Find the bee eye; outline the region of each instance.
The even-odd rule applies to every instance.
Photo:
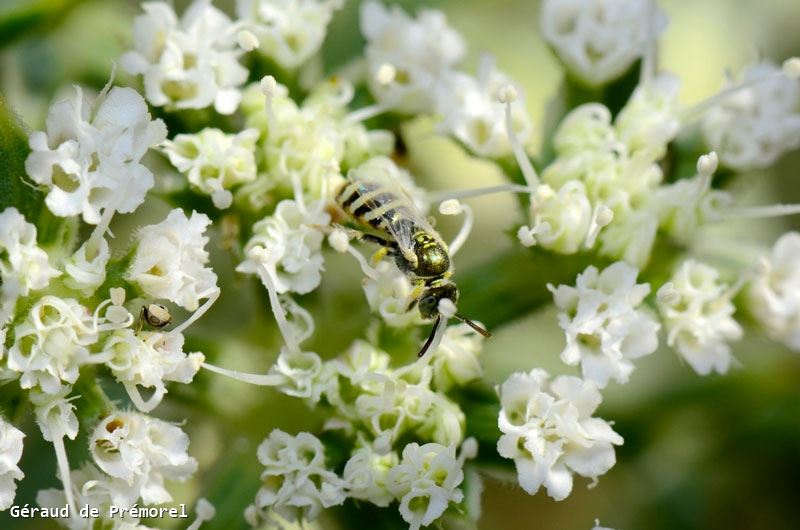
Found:
[[[419,309],[422,314],[426,314],[434,312],[436,308],[437,304],[436,297],[429,295],[422,298],[419,303]]]

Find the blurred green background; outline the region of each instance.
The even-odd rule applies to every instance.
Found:
[[[741,366],[725,376],[699,377],[666,348],[640,361],[629,385],[608,387],[600,412],[626,439],[617,452],[618,463],[592,490],[579,478],[572,496],[556,504],[542,492],[532,498],[516,486],[486,478],[480,529],[588,530],[596,517],[606,526],[621,530],[668,529],[792,529],[800,526],[800,354],[789,352],[753,332],[734,347]],[[107,81],[112,62],[129,46],[131,21],[139,9],[136,1],[0,0],[0,90],[28,127],[41,130],[50,102],[76,82],[100,89]],[[194,480],[174,487],[176,502],[188,502],[205,495],[219,510],[207,529],[246,528],[241,514],[259,486],[255,447],[275,426],[291,432],[318,429],[321,423],[300,401],[201,372],[191,386],[174,386],[156,414],[165,419],[183,421],[192,441],[190,451],[201,463]],[[738,70],[761,55],[779,60],[800,53],[800,3],[796,0],[660,0],[671,21],[662,43],[661,66],[677,74],[683,81],[682,101],[695,102],[719,89],[725,69]],[[422,4],[442,9],[470,45],[466,70],[473,71],[480,53],[490,52],[524,90],[530,115],[538,125],[561,80],[562,70],[538,35],[538,2],[517,0],[444,0],[428,2],[397,2],[414,11]],[[214,266],[227,290],[202,323],[191,330],[189,342],[223,366],[251,371],[266,371],[280,346],[264,296],[256,283],[233,275],[234,259],[212,243]],[[552,309],[545,308],[496,329],[482,356],[489,381],[500,382],[511,372],[541,366],[555,373],[574,373],[557,359],[564,343]],[[313,308],[319,331],[309,346],[325,357],[333,357],[362,332],[369,315],[357,274],[342,256],[331,256],[326,267],[337,274],[325,276],[321,290],[301,302]],[[448,141],[433,136],[424,124],[415,124],[410,131],[411,163],[423,183],[432,189],[486,185],[503,181],[498,169],[468,158]],[[694,253],[719,263],[749,263],[761,247],[770,246],[779,233],[800,226],[798,218],[763,222],[736,222],[703,231]],[[520,220],[513,197],[473,199],[478,226],[458,258],[459,272],[468,271],[511,247],[512,239],[496,236]],[[800,202],[800,152],[786,155],[773,169],[743,176],[734,183],[738,198],[745,203]],[[17,504],[34,503],[37,489],[57,486],[53,453],[29,417],[23,427],[27,434],[21,466],[26,475],[18,490]],[[329,65],[341,64],[360,50],[357,1],[351,1],[334,19],[323,53]],[[154,199],[134,215],[118,216],[112,229],[123,246],[135,227],[162,219],[169,206]],[[55,527],[41,520],[15,520],[0,512],[0,530],[43,529]],[[73,468],[85,458],[83,438],[69,447]],[[36,32],[23,35],[15,32],[20,22],[33,21]],[[186,521],[149,521],[154,526],[185,528]],[[519,289],[541,289],[540,281],[520,279]],[[316,527],[337,528],[333,517],[321,518]],[[456,226],[442,222],[443,234],[454,234]],[[117,84],[136,84],[117,71]],[[232,13],[231,2],[214,2]]]

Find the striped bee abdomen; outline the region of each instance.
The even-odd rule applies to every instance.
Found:
[[[412,216],[413,211],[407,200],[388,189],[376,183],[357,181],[351,181],[344,185],[337,195],[336,200],[343,210],[357,222],[387,234],[396,233],[404,229],[410,234],[415,232]]]

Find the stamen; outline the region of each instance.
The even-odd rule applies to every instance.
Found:
[[[342,121],[345,126],[357,124],[382,114],[390,110],[390,107],[384,104],[372,104],[353,111],[345,116]]]
[[[655,26],[657,10],[654,0],[648,1],[647,12],[646,29],[647,41],[643,53],[640,74],[640,85],[645,86],[652,82],[655,77],[657,57],[657,34]]]
[[[69,463],[64,444],[64,435],[54,422],[48,426],[51,433],[52,441],[56,455],[59,472],[67,503],[70,507],[71,513],[78,514],[73,493],[72,486]]]
[[[215,373],[229,377],[245,383],[261,386],[279,386],[287,382],[286,377],[281,374],[254,374],[231,370],[216,366],[209,363],[203,362],[201,367]]]
[[[205,302],[186,320],[179,325],[168,332],[168,335],[172,335],[181,333],[205,314],[216,301],[219,297],[221,292],[217,286],[200,294],[197,298],[206,298]]]
[[[461,229],[449,246],[450,255],[455,255],[466,241],[470,234],[473,225],[474,217],[472,209],[467,205],[463,205],[455,199],[450,199],[440,203],[439,211],[444,215],[456,215],[463,213],[464,217]]]
[[[717,152],[712,151],[707,154],[700,156],[697,163],[697,171],[699,175],[711,176],[716,172],[719,162]]]
[[[304,330],[297,338],[298,343],[302,343],[313,335],[315,327],[313,319],[310,313],[301,306],[293,299],[289,295],[284,295],[283,300],[293,320],[298,319],[302,321],[304,325]]]
[[[476,197],[505,192],[512,193],[533,193],[534,189],[527,186],[512,184],[505,184],[501,185],[478,188],[455,190],[445,190],[428,193],[429,198],[434,202],[445,201],[451,199],[462,199]]]
[[[343,253],[347,252],[350,247],[350,241],[345,231],[337,228],[332,231],[328,237],[328,241],[330,246],[339,253]]]
[[[346,250],[355,257],[361,267],[363,273],[370,278],[377,281],[380,277],[380,273],[375,269],[369,265],[363,255],[357,250],[350,245],[349,244]]]
[[[551,225],[545,221],[537,224],[530,228],[524,225],[520,227],[517,233],[517,237],[522,245],[528,247],[534,246],[537,244],[536,237],[537,235],[547,237],[551,232]]]
[[[614,216],[613,211],[604,204],[600,204],[596,208],[592,217],[587,235],[584,242],[584,246],[588,249],[593,247],[599,234],[602,229],[613,221]]]
[[[539,185],[539,178],[519,139],[514,131],[511,110],[511,103],[516,100],[518,96],[516,89],[511,85],[505,85],[497,91],[497,98],[499,102],[505,105],[506,131],[516,160],[522,172],[528,187],[535,188]]]
[[[126,380],[123,385],[131,400],[138,410],[147,413],[153,410],[162,400],[167,391],[163,388],[156,388],[150,397],[146,402],[141,395],[138,386],[132,382]]]
[[[249,52],[261,46],[259,40],[254,33],[246,29],[241,29],[236,35],[236,41],[240,48],[246,52]]]
[[[437,308],[438,312],[447,319],[452,318],[456,313],[456,307],[452,300],[446,298],[442,298],[439,302]]]
[[[273,314],[288,350],[292,353],[299,353],[300,349],[296,338],[287,320],[276,289],[266,267],[263,263],[264,260],[260,259],[258,254],[267,254],[267,250],[257,247],[251,251],[261,264],[259,271],[259,275],[265,288],[267,289]]]
[[[800,204],[776,204],[767,206],[744,206],[734,207],[721,215],[722,219],[740,218],[751,219],[779,217],[789,215],[800,214]]]
[[[195,507],[196,518],[186,530],[199,530],[199,529],[203,522],[210,521],[215,515],[215,508],[210,502],[203,498],[200,498]]]
[[[273,100],[277,93],[277,82],[273,76],[269,75],[263,77],[260,83],[261,89],[266,98],[266,109],[268,118],[269,134],[275,134],[277,124],[273,108]]]
[[[680,112],[679,119],[682,128],[684,128],[703,116],[707,111],[721,103],[731,96],[742,91],[762,83],[785,77],[791,79],[795,79],[800,73],[800,58],[794,57],[785,61],[781,70],[758,78],[742,82],[724,89],[700,102]]]

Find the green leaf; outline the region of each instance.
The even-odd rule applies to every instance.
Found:
[[[47,31],[57,24],[69,11],[84,0],[25,0],[12,3],[0,11],[0,48],[5,47],[20,39],[30,36],[35,33]]]

